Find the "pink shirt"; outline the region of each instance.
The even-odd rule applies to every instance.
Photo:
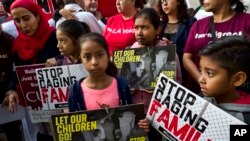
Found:
[[[102,108],[99,106],[102,105],[107,105],[110,107],[115,107],[119,106],[119,96],[117,84],[117,81],[114,77],[112,81],[112,82],[108,87],[101,90],[97,90],[87,87],[82,81],[81,86],[85,102],[86,108],[88,110],[94,110]]]

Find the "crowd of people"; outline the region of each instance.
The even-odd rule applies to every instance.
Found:
[[[114,50],[133,48],[146,48],[176,45],[175,63],[176,67],[176,82],[182,85],[213,103],[242,121],[250,123],[249,115],[250,110],[241,110],[245,108],[250,109],[250,69],[248,61],[250,56],[250,14],[246,13],[247,8],[241,0],[200,0],[200,5],[195,12],[190,12],[187,0],[108,0],[117,7],[110,7],[111,15],[107,16],[102,9],[101,0],[59,0],[60,5],[55,6],[51,17],[46,16],[46,12],[39,4],[31,0],[1,0],[5,12],[1,14],[0,23],[0,103],[8,108],[10,112],[15,112],[19,99],[17,91],[18,80],[15,70],[15,66],[20,66],[45,63],[46,67],[76,64],[83,64],[89,75],[70,86],[68,102],[69,112],[99,109],[102,104],[112,107],[136,103],[144,103],[146,112],[154,89],[131,89],[126,79],[117,76],[117,69],[112,60]],[[8,141],[23,141],[21,120],[0,125],[0,131],[5,133]],[[148,140],[162,140],[162,137],[152,126],[146,117],[138,122],[139,127],[145,130],[148,134]],[[53,141],[52,135],[45,132],[38,131],[33,140],[42,141]],[[159,73],[152,74],[150,69],[145,71],[144,80],[156,77]],[[156,67],[163,67],[165,61],[156,61]],[[43,126],[48,123],[42,123],[37,126]],[[144,55],[145,60],[151,58]],[[224,103],[232,105],[225,107]],[[195,15],[199,13],[204,15]]]

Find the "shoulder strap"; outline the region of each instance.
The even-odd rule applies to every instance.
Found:
[[[213,16],[211,16],[210,21],[210,32],[212,36],[212,41],[214,42],[216,39],[215,29],[214,24],[214,20]]]

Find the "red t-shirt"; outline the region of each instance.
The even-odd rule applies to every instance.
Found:
[[[124,20],[121,14],[119,14],[114,16],[113,16],[108,19],[105,29],[103,33],[104,36],[107,41],[109,48],[109,52],[111,56],[114,50],[116,50],[120,49],[124,49],[129,46],[130,46],[136,41],[135,37],[134,22],[134,17],[130,18],[131,19]]]

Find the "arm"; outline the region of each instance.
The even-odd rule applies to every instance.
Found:
[[[74,13],[76,11],[74,11],[67,9],[60,9],[59,14],[66,19],[77,19],[77,18]]]
[[[17,109],[17,104],[19,103],[19,99],[18,95],[16,91],[16,84],[18,83],[17,76],[15,71],[13,71],[11,75],[11,81],[7,89],[9,90],[6,92],[6,96],[3,102],[3,105],[8,106],[9,111],[11,112],[15,112]]]
[[[191,53],[184,53],[183,58],[183,63],[184,67],[188,73],[192,76],[197,83],[199,83],[199,78],[201,75],[198,69],[195,64],[192,60],[193,56]]]

